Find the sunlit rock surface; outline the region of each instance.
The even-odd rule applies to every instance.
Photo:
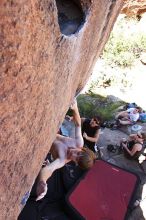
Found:
[[[0,145],[0,185],[0,219],[5,220],[9,219],[16,220],[21,208],[20,202],[23,196],[31,187],[45,157],[55,137],[57,131],[74,96],[82,89],[91,73],[94,62],[101,52],[108,37],[122,5],[122,0],[95,0],[67,1],[63,0],[62,3],[54,0],[10,0],[0,0],[0,26],[1,30],[0,37],[0,62],[1,66],[0,71]]]
[[[144,13],[146,12],[146,1],[144,0],[124,0],[124,5],[122,9],[122,12],[129,16],[140,16]]]

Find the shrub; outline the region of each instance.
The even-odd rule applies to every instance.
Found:
[[[94,97],[89,95],[85,95],[81,94],[83,95],[78,96],[77,101],[78,99],[78,105],[81,117],[87,117],[91,118],[95,116],[96,115],[100,116],[102,119],[104,121],[113,119],[113,116],[119,106],[123,105],[124,102],[120,101],[114,102],[109,102],[108,98],[100,96],[101,95],[96,95],[96,97]]]
[[[135,28],[137,24],[135,20],[130,20],[122,19],[118,21],[117,22],[112,32],[103,52],[102,57],[106,62],[108,64],[112,66],[119,66],[124,68],[127,67],[131,67],[134,63],[135,59],[137,59],[146,48],[146,35],[142,32],[136,32],[134,28]]]

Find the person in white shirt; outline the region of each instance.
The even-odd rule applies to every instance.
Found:
[[[139,108],[138,106],[134,108],[130,108],[125,111],[123,111],[117,114],[115,118],[116,118],[117,121],[118,119],[118,123],[122,125],[131,125],[135,123],[139,118],[139,114],[142,110],[140,106]]]

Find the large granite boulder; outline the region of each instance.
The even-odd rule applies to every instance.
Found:
[[[144,0],[124,0],[124,5],[122,9],[122,13],[123,13],[130,17],[135,16],[140,16],[144,13],[146,12],[146,1]]]
[[[0,151],[1,158],[0,163],[0,181],[1,185],[0,190],[0,219],[5,220],[9,219],[13,220],[16,219],[21,208],[20,202],[23,196],[31,187],[38,173],[45,156],[49,150],[54,139],[57,131],[72,100],[75,94],[79,93],[84,86],[88,78],[91,74],[93,65],[100,54],[108,38],[113,26],[122,6],[122,0],[82,0],[78,1],[58,0],[10,0],[0,0],[0,26],[1,30],[0,37],[0,62],[1,66],[0,83]]]

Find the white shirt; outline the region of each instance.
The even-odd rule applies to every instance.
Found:
[[[135,108],[130,108],[126,111],[130,114],[129,115],[130,120],[136,122],[139,118],[139,113],[137,112],[138,113],[133,113],[133,112]]]

